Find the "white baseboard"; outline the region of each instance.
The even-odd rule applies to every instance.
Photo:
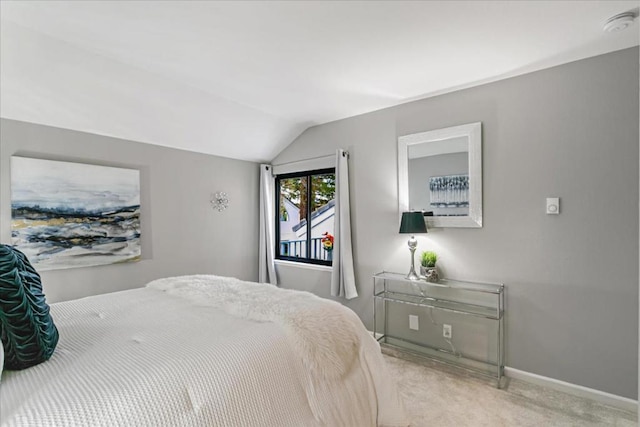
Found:
[[[576,396],[593,400],[599,403],[627,411],[634,412],[638,412],[638,401],[586,387],[531,373],[508,367],[504,367],[505,376],[550,388],[559,391]]]

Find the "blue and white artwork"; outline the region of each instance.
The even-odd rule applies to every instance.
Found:
[[[14,156],[11,160],[12,245],[24,252],[37,270],[47,270],[90,266],[137,261],[141,256],[140,227],[140,179],[138,170],[19,157]]]

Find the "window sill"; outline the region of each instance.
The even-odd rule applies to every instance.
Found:
[[[282,260],[274,260],[275,264],[284,266],[289,267],[293,267],[312,270],[321,271],[331,272],[333,267],[323,265],[304,263],[292,261]]]

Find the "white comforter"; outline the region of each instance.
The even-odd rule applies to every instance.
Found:
[[[310,294],[284,290],[271,286],[212,276],[186,276],[153,282],[146,288],[91,297],[52,305],[51,312],[60,333],[60,342],[51,360],[26,370],[3,372],[0,387],[0,424],[4,426],[167,426],[172,425],[207,426],[398,426],[407,424],[394,384],[388,376],[376,342],[366,331],[353,312],[339,304],[318,298]]]

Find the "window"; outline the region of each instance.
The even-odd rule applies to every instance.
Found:
[[[276,193],[278,214],[276,216],[276,259],[326,265],[332,264],[335,204],[335,168],[279,175],[276,179]]]

